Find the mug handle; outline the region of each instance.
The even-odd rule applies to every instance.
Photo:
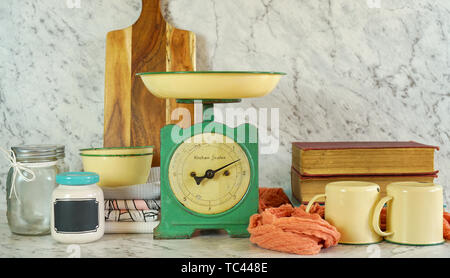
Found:
[[[312,206],[315,202],[318,199],[324,197],[326,197],[326,194],[321,194],[314,196],[309,202],[307,206],[305,211],[306,211],[308,214]]]
[[[385,232],[381,231],[379,224],[379,222],[381,211],[385,204],[389,201],[393,199],[391,196],[387,196],[383,198],[377,203],[377,204],[374,210],[372,221],[372,225],[375,232],[379,235],[383,237],[392,235],[394,233],[392,232]]]

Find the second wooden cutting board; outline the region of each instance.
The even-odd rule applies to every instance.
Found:
[[[188,108],[192,116],[189,122],[183,121],[183,127],[190,126],[193,122],[194,109],[193,104],[179,104],[173,99],[169,100],[157,98],[148,92],[140,78],[135,74],[141,72],[190,71],[195,70],[195,34],[191,32],[177,29],[172,26],[165,21],[161,12],[160,0],[142,0],[142,11],[138,20],[131,26],[121,30],[112,31],[108,33],[106,43],[105,95],[104,110],[104,147],[138,146],[155,145],[153,166],[160,166],[160,130],[164,125],[179,122],[170,120],[172,111],[178,107]]]

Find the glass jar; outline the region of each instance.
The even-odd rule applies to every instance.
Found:
[[[10,156],[11,167],[8,173],[6,186],[7,192],[7,217],[9,226],[11,231],[16,234],[27,235],[42,235],[50,233],[51,201],[52,192],[57,185],[55,180],[57,172],[57,168],[56,147],[52,146],[35,145],[31,146],[20,146],[11,148],[11,158]]]
[[[69,168],[65,161],[65,146],[63,145],[57,145],[56,147],[57,165],[58,173],[60,173],[69,172]]]
[[[52,202],[51,234],[53,238],[58,241],[64,243],[88,243],[99,239],[103,236],[105,223],[103,190],[97,184],[99,180],[99,174],[88,172],[65,172],[56,176],[56,182],[60,185],[53,191]]]

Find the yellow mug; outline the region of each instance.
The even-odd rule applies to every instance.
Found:
[[[398,182],[387,185],[387,196],[381,199],[375,208],[373,219],[378,218],[383,207],[387,202],[386,221],[386,232],[380,231],[379,222],[374,220],[372,224],[375,231],[381,236],[385,237],[385,240],[389,242],[408,245],[434,245],[443,243],[443,194],[442,187],[433,183],[409,182]]]
[[[306,211],[309,212],[311,207],[317,199],[326,197],[325,204],[325,220],[337,228],[341,235],[339,243],[348,244],[369,244],[381,242],[384,239],[376,233],[372,228],[372,222],[373,210],[380,197],[380,188],[378,184],[368,182],[350,181],[341,181],[327,184],[325,188],[325,194],[317,195],[312,198],[308,204]]]

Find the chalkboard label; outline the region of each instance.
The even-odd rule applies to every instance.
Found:
[[[99,202],[94,198],[90,199],[84,198],[76,199],[70,198],[72,199],[56,199],[54,203],[54,228],[57,233],[74,233],[78,234],[83,233],[89,233],[96,232],[99,226]]]

